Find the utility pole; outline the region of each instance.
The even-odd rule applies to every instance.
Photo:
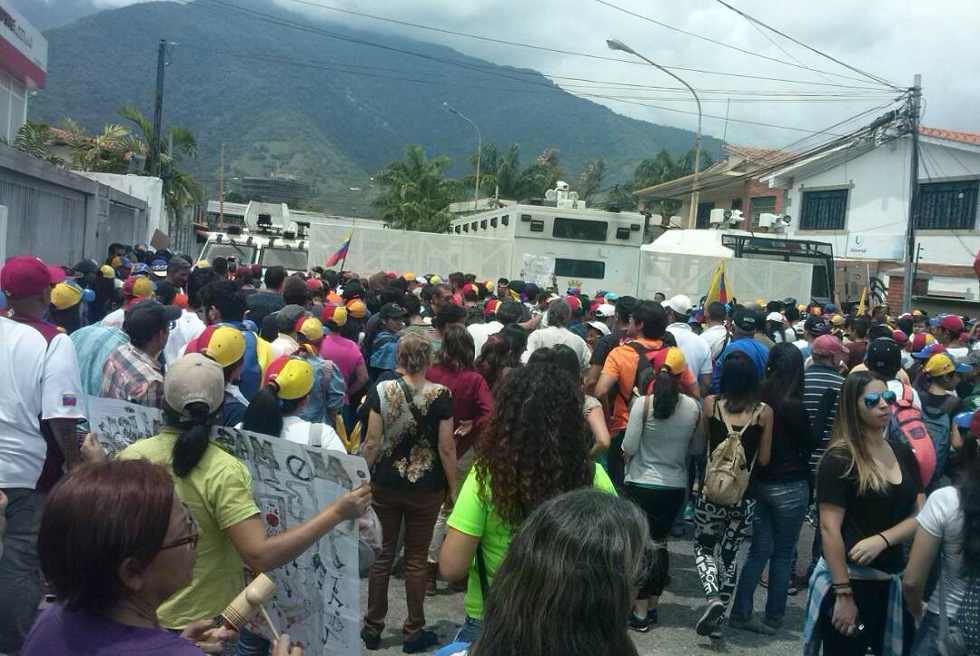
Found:
[[[161,137],[165,66],[166,50],[166,39],[159,39],[154,113],[153,132],[152,139],[149,145],[149,169],[152,176],[160,177],[160,141]]]
[[[224,223],[223,215],[224,193],[223,177],[224,173],[224,143],[221,141],[220,148],[220,159],[219,182],[219,227]]]
[[[916,255],[915,225],[918,214],[918,198],[919,194],[918,169],[919,123],[921,92],[921,75],[916,73],[908,102],[909,123],[911,132],[910,183],[910,195],[906,236],[906,247],[904,269],[904,280],[902,302],[902,312],[911,312],[912,290],[915,282],[913,278],[916,273],[913,266]]]

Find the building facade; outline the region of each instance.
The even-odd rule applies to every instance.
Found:
[[[44,88],[46,81],[47,55],[48,47],[46,39],[6,0],[0,0],[0,136],[8,143],[13,142],[19,129],[26,121],[28,104],[31,96],[37,89]]]

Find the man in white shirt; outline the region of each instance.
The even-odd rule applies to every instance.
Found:
[[[727,345],[730,340],[730,335],[725,324],[727,316],[727,311],[724,304],[716,301],[707,305],[705,309],[705,317],[708,327],[701,333],[700,337],[708,344],[712,359],[717,358]]]
[[[510,301],[502,302],[495,300],[488,300],[484,308],[484,316],[486,323],[480,324],[470,324],[467,328],[474,340],[475,352],[475,358],[479,357],[489,336],[501,332],[505,326],[516,322],[520,318],[522,310],[520,303]]]
[[[668,326],[666,330],[674,336],[678,347],[683,354],[688,367],[697,380],[702,395],[706,394],[711,382],[713,367],[711,351],[708,341],[695,334],[687,322],[687,318],[693,308],[690,298],[685,295],[676,295],[662,303],[667,315]]]
[[[52,286],[65,278],[64,272],[31,255],[10,258],[0,270],[0,286],[10,318],[0,317],[0,434],[0,489],[8,499],[6,534],[3,538],[3,556],[0,560],[0,653],[17,653],[34,617],[42,593],[40,569],[36,546],[38,527],[44,502],[48,492],[61,476],[62,466],[75,467],[81,460],[75,423],[83,419],[81,388],[74,346],[66,334],[41,318],[49,305]]]
[[[527,347],[522,356],[522,362],[527,363],[532,353],[541,348],[551,347],[561,344],[567,346],[576,352],[583,372],[588,366],[591,354],[586,342],[580,337],[571,332],[565,327],[570,319],[571,315],[571,308],[564,299],[559,299],[552,302],[547,311],[547,319],[548,327],[536,330],[529,335]]]
[[[272,355],[273,359],[286,355],[295,354],[300,348],[300,344],[296,337],[299,326],[297,325],[301,318],[305,318],[309,315],[301,305],[287,305],[277,312],[276,321],[279,333],[277,338],[271,343]]]

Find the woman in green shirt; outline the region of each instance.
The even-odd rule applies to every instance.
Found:
[[[474,467],[462,486],[448,524],[449,528],[440,553],[440,575],[447,580],[457,580],[470,573],[465,600],[466,620],[456,639],[471,643],[476,637],[483,614],[483,587],[489,584],[508,547],[513,533],[533,510],[546,501],[565,492],[590,485],[615,494],[613,486],[604,470],[589,459],[591,438],[582,409],[584,403],[581,387],[554,364],[536,363],[511,373],[500,387],[490,421],[476,442]]]

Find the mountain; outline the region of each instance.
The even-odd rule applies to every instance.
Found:
[[[75,21],[98,12],[99,10],[91,0],[8,0],[34,27],[43,32],[49,29],[69,24]]]
[[[48,85],[33,101],[29,120],[56,123],[69,116],[91,130],[122,121],[115,112],[126,103],[152,117],[158,38],[174,42],[166,70],[164,124],[189,127],[198,141],[200,155],[190,166],[211,198],[216,195],[221,142],[226,144],[226,179],[277,174],[292,175],[313,187],[315,200],[333,212],[364,212],[373,174],[388,162],[401,157],[405,143],[420,143],[430,157],[444,153],[454,159],[451,175],[467,174],[476,143],[473,128],[441,106],[445,100],[480,126],[484,140],[505,150],[510,143],[519,143],[524,167],[547,148],[556,148],[572,185],[587,163],[600,155],[606,157],[607,182],[630,178],[634,164],[664,148],[676,154],[689,150],[694,141],[692,132],[634,120],[566,92],[535,71],[499,66],[460,54],[450,48],[379,33],[362,32],[331,23],[315,23],[258,0],[190,2],[151,2],[103,11],[44,33],[49,42]],[[719,153],[721,141],[706,137],[704,149]]]

